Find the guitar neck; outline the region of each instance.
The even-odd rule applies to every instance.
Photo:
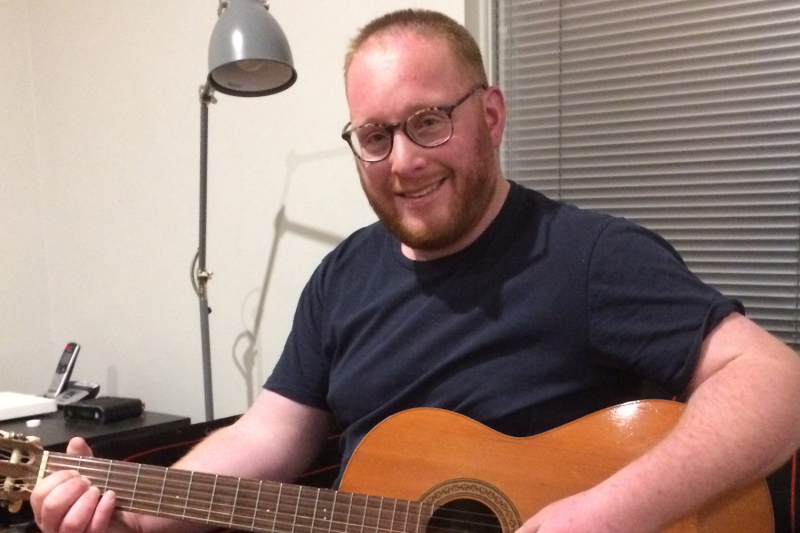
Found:
[[[377,533],[397,530],[410,533],[421,533],[434,510],[431,504],[273,482],[252,480],[118,461],[46,452],[42,457],[39,479],[59,470],[76,470],[102,492],[114,490],[117,508],[135,513],[162,517],[201,524],[249,531],[285,533]]]

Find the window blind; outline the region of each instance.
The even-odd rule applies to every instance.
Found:
[[[691,269],[707,283],[744,302],[749,316],[797,350],[800,287],[800,2],[772,0],[496,0],[495,74],[508,99],[508,126],[501,152],[507,177],[560,200],[594,210],[627,217],[661,234],[677,248]]]

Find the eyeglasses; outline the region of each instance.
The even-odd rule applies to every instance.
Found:
[[[452,105],[431,107],[417,111],[402,122],[387,124],[375,124],[369,123],[350,129],[351,123],[346,124],[341,135],[358,158],[366,162],[378,162],[388,157],[393,147],[394,132],[400,129],[408,138],[421,147],[430,148],[444,144],[451,138],[453,131],[452,114],[454,110],[476,92],[481,89],[487,89],[486,85],[480,84],[475,86],[464,96]]]

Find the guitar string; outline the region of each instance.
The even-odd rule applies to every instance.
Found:
[[[81,471],[99,471],[104,475],[103,480],[98,476],[96,485],[101,485],[108,473],[108,468],[91,468],[85,465],[92,464],[107,467],[113,466],[117,468],[117,477],[124,476],[135,479],[140,483],[151,481],[160,487],[166,481],[167,469],[163,467],[145,466],[140,470],[151,473],[156,473],[156,476],[144,476],[138,475],[132,471],[139,471],[138,465],[121,462],[112,462],[108,460],[89,458],[81,458],[70,456],[58,456],[51,454],[48,466],[59,467],[66,469],[79,466]],[[451,525],[452,529],[459,524],[486,523],[486,518],[493,518],[494,514],[460,510],[447,510],[450,517],[438,519]],[[220,478],[212,474],[200,474],[200,479],[205,478],[209,483],[196,483],[189,484],[181,480],[171,480],[170,487],[174,489],[186,490],[188,497],[192,492],[199,495],[211,493],[210,484],[211,479],[220,480],[232,484],[235,478]],[[365,516],[380,521],[381,517],[380,511],[368,505],[368,498],[379,499],[379,497],[339,492],[339,494],[351,494],[349,507],[358,511],[363,511]],[[279,484],[274,482],[267,482],[267,491],[263,491],[264,485],[255,480],[241,480],[246,483],[259,485],[258,489],[246,487],[240,490],[238,499],[245,505],[258,499],[248,495],[254,494],[258,497],[265,493],[274,492]],[[334,491],[327,489],[320,489],[305,487],[298,485],[283,485],[283,489],[288,488],[297,494],[289,494],[298,498],[298,506],[301,501],[307,504],[311,501],[308,496],[303,496],[303,491],[317,494],[318,490],[333,496]],[[299,506],[304,511],[312,514],[303,518],[313,520],[313,514],[319,508],[313,503],[309,505]],[[186,502],[186,507],[190,504],[207,503],[209,499],[184,497],[179,499]],[[411,510],[411,506],[420,506],[418,513],[423,511],[426,504],[416,501],[396,500],[407,502],[407,512]],[[175,469],[169,469],[170,473],[184,478],[189,477],[192,472]],[[355,498],[366,500],[364,505],[352,505]],[[289,516],[295,516],[291,513],[279,512],[276,515]],[[193,509],[207,513],[207,507]],[[119,490],[135,493],[129,488],[123,488]],[[145,499],[140,499],[139,502],[152,503]],[[147,494],[158,496],[158,492],[151,492]],[[485,518],[479,522],[472,517]],[[332,514],[337,513],[334,507]],[[181,510],[184,506],[177,505]],[[369,517],[369,510],[373,512]],[[378,530],[385,529],[378,526]],[[432,509],[433,505],[427,504]],[[281,507],[279,501],[277,507]],[[450,528],[441,528],[445,530]]]

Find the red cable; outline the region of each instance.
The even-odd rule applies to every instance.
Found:
[[[179,447],[185,447],[187,448],[198,443],[203,439],[201,438],[162,446],[135,453],[121,460],[128,462],[135,462],[141,457],[146,455],[171,449]]]

